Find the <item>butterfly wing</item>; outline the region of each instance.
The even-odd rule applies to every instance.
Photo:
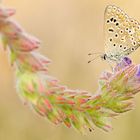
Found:
[[[140,25],[135,19],[131,18],[123,11],[120,8],[113,5],[108,5],[105,10],[104,21],[104,27],[105,45],[105,52],[108,57],[109,58],[116,61],[127,55],[128,55],[137,49],[140,45]]]

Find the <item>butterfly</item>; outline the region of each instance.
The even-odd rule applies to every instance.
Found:
[[[133,52],[138,48],[140,47],[140,23],[136,20],[130,17],[122,10],[118,7],[113,5],[108,5],[105,10],[104,17],[104,36],[105,52],[102,56],[101,54],[101,58],[105,60],[118,62],[119,61],[124,57],[127,56]],[[90,60],[89,62],[91,62]]]

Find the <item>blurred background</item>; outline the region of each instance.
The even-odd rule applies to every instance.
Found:
[[[17,13],[14,17],[26,30],[28,32],[39,38],[42,42],[42,46],[38,51],[51,59],[52,63],[49,68],[50,74],[58,78],[61,82],[61,84],[68,85],[72,89],[81,89],[90,91],[94,94],[98,87],[98,79],[101,73],[105,69],[110,69],[109,65],[105,62],[99,59],[90,64],[86,63],[90,58],[87,54],[91,52],[104,52],[103,35],[103,16],[105,7],[109,4],[114,4],[120,7],[133,17],[140,21],[140,0],[3,0],[3,4],[8,7],[12,7],[16,9]],[[140,104],[140,95],[137,95],[135,99],[136,108],[134,110],[119,116],[116,120],[112,120],[114,129],[110,132],[106,133],[96,127],[94,132],[84,136],[72,129],[65,128],[63,125],[56,126],[41,118],[31,111],[28,107],[24,106],[15,90],[15,83],[13,67],[11,68],[8,60],[7,53],[3,51],[2,47],[0,47],[0,123],[0,140],[80,140],[140,140],[140,112],[139,108]],[[140,63],[140,48],[132,56],[134,63]]]

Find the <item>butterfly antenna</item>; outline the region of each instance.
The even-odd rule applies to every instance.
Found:
[[[88,61],[88,63],[90,63],[100,57],[100,55],[98,55],[98,56]]]
[[[88,54],[89,56],[97,54],[102,54],[102,52],[97,52],[95,53],[90,53]]]

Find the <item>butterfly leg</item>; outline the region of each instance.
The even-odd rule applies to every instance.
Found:
[[[113,67],[111,61],[107,59],[106,59],[108,62],[108,64],[112,71],[113,71]]]

